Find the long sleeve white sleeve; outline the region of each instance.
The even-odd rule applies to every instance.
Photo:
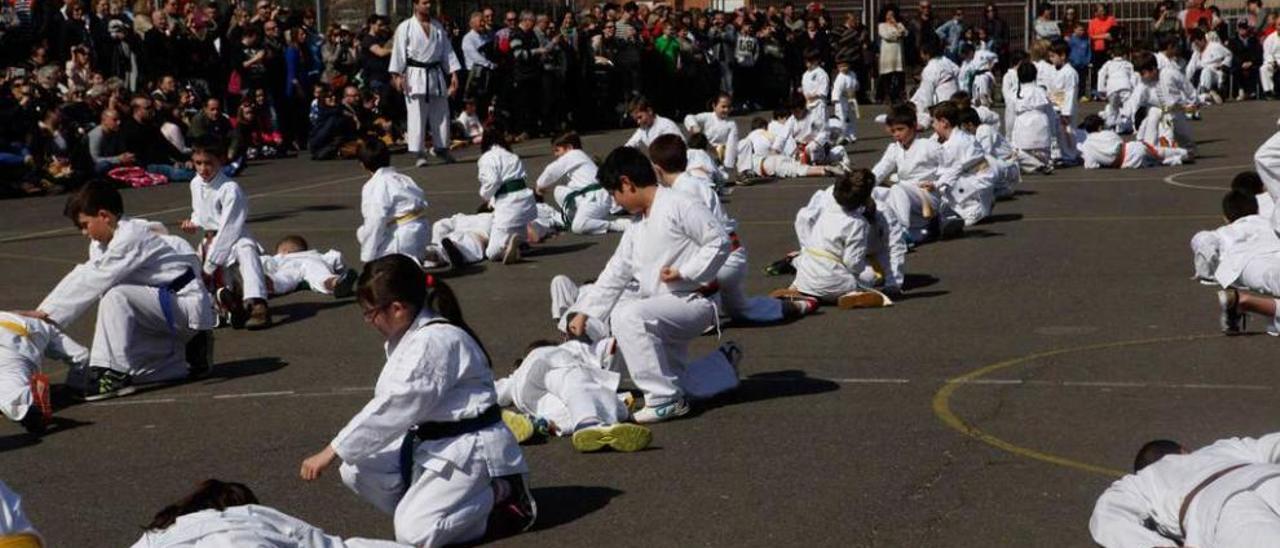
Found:
[[[571,159],[568,153],[560,156],[546,166],[535,182],[537,190],[542,191],[559,184],[565,177],[571,164]]]
[[[1140,480],[1137,476],[1129,475],[1113,483],[1097,501],[1089,525],[1090,533],[1095,542],[1107,548],[1148,548],[1173,545],[1173,541],[1158,534],[1144,525],[1153,503],[1147,495],[1142,492]]]
[[[227,265],[231,259],[233,245],[242,237],[247,219],[247,202],[240,187],[235,182],[226,182],[218,191],[222,207],[218,222],[217,233],[209,245],[204,268],[205,274],[212,274],[218,267]]]
[[[387,220],[392,214],[390,201],[386,197],[382,187],[371,185],[369,189],[363,192],[361,206],[362,224],[357,231],[357,238],[360,244],[360,258],[362,262],[369,262],[376,259],[380,245],[386,236]]]

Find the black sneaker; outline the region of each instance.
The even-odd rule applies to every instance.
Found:
[[[461,252],[453,241],[448,238],[444,238],[441,242],[441,246],[446,256],[450,269],[459,269],[465,266],[465,260]]]
[[[210,373],[213,365],[213,349],[214,337],[212,331],[199,331],[193,338],[186,343],[186,359],[189,368],[188,379],[202,379]]]
[[[790,255],[771,263],[764,268],[764,272],[766,276],[778,276],[795,274],[796,270],[792,262],[795,257]]]
[[[88,373],[88,379],[82,398],[86,401],[98,401],[135,393],[136,389],[131,385],[132,379],[130,375],[106,368],[96,367],[90,367]]]
[[[241,297],[239,293],[231,288],[223,286],[217,289],[215,296],[215,300],[219,308],[226,314],[227,321],[232,328],[237,329],[242,329],[249,318],[249,314],[245,307]]]
[[[359,276],[356,271],[352,269],[347,269],[342,273],[334,284],[333,295],[334,299],[341,299],[348,298],[354,295],[354,288]]]
[[[31,407],[23,418],[18,422],[27,433],[36,436],[44,434],[47,429],[47,422],[37,408]]]

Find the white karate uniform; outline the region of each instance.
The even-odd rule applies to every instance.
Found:
[[[1002,96],[1004,104],[1004,122],[1003,129],[1006,138],[1011,140],[1017,114],[1017,104],[1016,97],[1019,86],[1019,81],[1016,72],[1016,67],[1010,67],[1001,79]]]
[[[729,181],[729,176],[724,166],[736,165],[738,153],[738,140],[736,140],[728,147],[734,150],[733,154],[734,164],[727,163],[722,165],[705,150],[693,148],[687,148],[686,155],[687,162],[686,171],[698,176],[711,180],[717,188],[723,187]]]
[[[1133,130],[1133,114],[1125,107],[1138,79],[1131,62],[1126,57],[1114,57],[1103,64],[1098,73],[1098,89],[1107,98],[1107,104],[1101,113],[1107,127],[1121,133],[1127,133]]]
[[[199,276],[200,262],[188,246],[181,251],[152,231],[147,221],[125,217],[119,221],[112,240],[106,245],[90,242],[88,261],[78,265],[64,277],[37,308],[65,330],[96,302],[98,307],[89,365],[131,375],[135,383],[176,379],[187,376],[185,345],[198,331],[213,329],[214,320],[212,299]],[[195,276],[179,289],[168,286],[190,272]]]
[[[454,422],[478,416],[497,403],[491,367],[478,343],[462,330],[424,309],[400,338],[386,342],[387,361],[374,388],[374,396],[329,443],[342,461],[340,471],[344,484],[385,513],[393,514],[396,540],[402,543],[433,547],[479,539],[484,534],[489,514],[494,505],[493,478],[526,473],[528,469],[516,440],[501,422],[458,436],[414,443],[411,485],[405,485],[401,474],[400,451],[411,427],[426,422]]]
[[[932,106],[950,99],[959,89],[959,67],[948,58],[940,56],[930,60],[922,71],[920,84],[910,101],[916,104],[918,113],[927,113]]]
[[[310,290],[322,294],[329,295],[333,292],[325,286],[326,281],[346,271],[341,252],[333,249],[323,253],[316,250],[304,250],[282,254],[262,256],[263,269],[271,283],[274,295],[283,295],[294,291],[305,281]]]
[[[456,245],[466,264],[473,264],[483,261],[486,257],[486,251],[489,236],[492,230],[494,213],[467,214],[459,213],[452,216],[436,221],[432,228],[433,239],[432,247],[436,248],[435,256],[446,257],[439,247],[446,238]],[[456,267],[464,265],[452,265]]]
[[[464,111],[459,113],[455,121],[463,128],[464,132],[463,138],[469,141],[474,141],[478,143],[483,136],[484,130],[484,124],[478,115],[472,114]]]
[[[431,224],[426,215],[427,201],[422,190],[410,176],[400,173],[393,167],[388,166],[377,170],[363,186],[361,192],[361,212],[363,221],[356,234],[360,247],[360,261],[367,263],[387,255],[402,254],[422,262],[427,243],[431,241]]]
[[[889,187],[878,186],[872,191],[878,207],[892,211],[894,215],[905,227],[908,237],[917,241],[923,239],[930,221],[940,206],[940,198],[938,194],[926,190],[919,185],[936,181],[941,160],[941,147],[937,141],[917,136],[906,150],[896,142],[890,143],[881,159],[871,168],[879,185],[896,175],[896,183]]]
[[[0,481],[0,535],[7,535],[30,534],[40,536],[25,514],[20,496],[6,485],[3,481]]]
[[[1159,74],[1158,95],[1164,108],[1165,117],[1161,119],[1161,123],[1168,124],[1173,136],[1172,142],[1167,143],[1151,143],[1185,148],[1194,152],[1195,146],[1186,117],[1187,109],[1199,106],[1200,102],[1197,93],[1181,71],[1171,64],[1168,68],[1161,70]]]
[[[856,273],[847,269],[835,272],[829,280],[821,281],[820,270],[811,270],[812,287],[837,285],[848,286],[848,274],[852,274],[863,287],[880,287],[891,292],[900,290],[905,278],[905,259],[908,249],[904,235],[906,229],[891,211],[877,207],[874,224],[870,224],[866,240],[867,254],[866,267]],[[794,223],[797,238],[803,248],[807,242],[823,240],[813,235],[814,231],[824,213],[838,218],[837,209],[842,214],[848,214],[833,198],[833,185],[814,193],[807,204],[798,210]],[[837,246],[824,246],[819,249],[832,249]]]
[[[7,312],[0,312],[0,413],[15,422],[23,419],[33,403],[31,384],[32,377],[41,370],[42,359],[46,357],[64,361],[74,369],[87,365],[89,351],[57,328],[44,321]]]
[[[844,161],[846,153],[844,147],[831,147],[831,133],[828,119],[823,114],[810,109],[804,118],[790,117],[780,137],[785,138],[789,135],[799,146],[803,146],[803,150],[808,157],[808,165],[823,165],[838,164]],[[787,147],[785,142],[775,141],[774,150]]]
[[[653,123],[647,128],[638,128],[627,141],[624,146],[636,148],[644,147],[647,148],[658,136],[669,134],[678,136],[684,141],[684,137],[678,126],[671,120],[655,113]]]
[[[1094,542],[1107,547],[1140,547],[1180,545],[1204,547],[1271,547],[1280,536],[1280,517],[1275,510],[1280,502],[1280,434],[1270,434],[1259,438],[1233,438],[1221,440],[1186,455],[1170,454],[1137,472],[1115,481],[1099,498],[1094,508],[1089,527]],[[1244,465],[1206,484],[1190,501],[1183,521],[1179,519],[1185,498],[1212,475],[1237,465]],[[1185,539],[1176,544],[1172,538]]]
[[[1249,215],[1214,230],[1198,232],[1191,241],[1197,277],[1216,280],[1224,288],[1236,285],[1280,298],[1280,238],[1272,228],[1269,218],[1258,215]]]
[[[1273,202],[1280,202],[1280,131],[1277,131],[1257,149],[1254,156],[1255,168]],[[1271,216],[1273,228],[1280,229],[1280,213],[1276,213]],[[1280,207],[1275,210],[1280,211]]]
[[[1227,70],[1231,67],[1232,59],[1232,52],[1222,43],[1215,41],[1208,41],[1204,49],[1193,51],[1184,73],[1189,82],[1198,69],[1200,75],[1196,88],[1200,102],[1208,102],[1210,93],[1226,83]]]
[[[1258,206],[1258,215],[1271,220],[1275,210],[1275,202],[1267,192],[1262,192],[1255,196]]]
[[[827,102],[830,95],[830,78],[825,69],[818,65],[805,71],[802,75],[800,90],[805,99],[807,108],[812,116],[822,121],[824,125],[829,117]]]
[[[971,226],[990,215],[995,201],[994,191],[996,172],[988,161],[982,148],[972,135],[960,128],[954,128],[946,141],[942,144],[936,182],[941,198],[941,206],[963,219],[966,226]]]
[[[715,151],[718,160],[725,165],[736,165],[737,161],[736,147],[735,146],[739,139],[737,123],[729,118],[720,118],[713,112],[703,112],[705,113],[687,115],[684,119],[684,127],[690,134],[701,133],[705,135]]]
[[[1059,127],[1056,115],[1043,89],[1037,84],[1025,84],[1020,86],[1015,94],[1016,116],[1010,141],[1017,154],[1017,162],[1024,173],[1033,173],[1039,170],[1052,170],[1050,150],[1055,133],[1054,128]]]
[[[537,217],[533,192],[526,184],[522,189],[511,191],[501,191],[504,185],[513,181],[525,182],[526,172],[523,164],[518,156],[499,146],[494,146],[484,153],[477,161],[480,197],[488,201],[493,209],[493,220],[487,244],[486,255],[490,260],[501,261],[508,237],[514,234],[519,242],[527,240],[527,225]]]
[[[247,198],[242,188],[219,171],[210,182],[197,175],[189,182],[192,200],[192,212],[190,220],[205,232],[203,273],[212,276],[220,268],[237,266],[240,276],[242,298],[246,300],[267,298],[265,282],[258,257],[262,249],[246,227],[248,212]]]
[[[552,318],[557,324],[557,329],[568,336],[568,326],[569,316],[582,313],[582,307],[587,301],[585,297],[591,290],[593,284],[587,283],[580,286],[564,275],[555,275],[550,282],[551,312]],[[609,324],[609,317],[607,314],[600,318],[587,316],[585,332],[586,339],[593,342],[598,342],[611,336],[611,330]],[[638,297],[638,283],[632,282],[618,298],[618,304]]]
[[[1075,118],[1076,105],[1079,97],[1078,84],[1079,75],[1071,65],[1065,63],[1060,67],[1054,68],[1051,74],[1048,96],[1057,114],[1053,124],[1056,139],[1053,144],[1051,157],[1067,162],[1074,162],[1078,160],[1079,154],[1077,144],[1072,135],[1072,129],[1076,127]]]
[[[1142,141],[1126,142],[1116,131],[1104,129],[1088,135],[1080,146],[1085,169],[1112,168],[1133,169],[1163,165],[1173,166],[1181,165],[1188,152],[1183,149],[1171,147],[1155,147]]]
[[[610,230],[621,231],[624,227],[614,222],[611,211],[615,204],[609,193],[598,184],[597,177],[598,168],[592,158],[583,150],[573,149],[561,155],[547,165],[536,181],[536,187],[540,193],[554,186],[553,194],[556,202],[566,214],[572,209],[574,213],[569,220],[569,229],[576,234],[604,234]],[[568,203],[572,195],[572,204]]]
[[[717,323],[715,305],[697,291],[711,283],[729,254],[730,241],[721,224],[703,204],[677,190],[659,187],[647,214],[627,228],[610,260],[581,304],[580,310],[589,317],[602,318],[607,316],[635,385],[644,393],[646,407],[657,407],[680,400],[688,390],[679,384],[680,371],[708,367],[722,370],[733,367],[718,349],[690,364],[686,355],[688,343]],[[667,283],[660,280],[659,273],[666,266],[679,271],[681,279]],[[620,298],[635,280],[634,299],[621,303]]]
[[[448,35],[439,21],[431,18],[429,34],[415,16],[399,23],[395,31],[388,69],[390,73],[403,75],[403,90],[408,112],[405,139],[409,153],[416,154],[423,152],[425,134],[428,130],[431,135],[431,145],[437,150],[447,150],[450,144],[448,94],[449,76],[457,72],[461,67]],[[432,65],[431,69],[410,65],[411,62]]]
[[[541,347],[530,351],[521,361],[519,366],[510,376],[496,381],[495,385],[499,404],[513,406],[522,412],[546,419],[557,427],[559,435],[568,436],[579,429],[591,426],[616,424],[627,419],[630,414],[617,392],[622,377],[612,366],[616,342],[612,339],[605,339],[592,344],[573,339],[556,346]]]
[[[994,184],[994,193],[997,198],[1013,195],[1014,189],[1021,181],[1021,170],[1017,160],[1017,153],[1000,131],[998,126],[999,118],[994,112],[988,111],[985,115],[979,112],[984,122],[977,127],[974,136],[980,146],[986,155],[988,161],[995,173]],[[995,123],[986,123],[989,120]]]
[[[1279,68],[1280,70],[1280,34],[1274,32],[1266,37],[1262,44],[1263,56],[1263,61],[1260,67],[1260,77],[1262,89],[1265,93],[1273,93],[1275,90],[1275,79]]]
[[[971,80],[969,92],[972,98],[972,105],[976,107],[988,107],[994,104],[993,90],[995,85],[995,77],[992,73],[998,63],[998,56],[989,50],[977,50],[971,63]]]
[[[777,322],[783,319],[782,301],[770,297],[748,296],[744,286],[748,268],[748,258],[747,249],[740,242],[736,233],[737,222],[726,213],[711,181],[684,172],[676,179],[670,187],[698,200],[710,210],[731,240],[730,253],[715,276],[719,289],[715,296],[723,308],[722,313],[737,321],[759,323]]]
[[[134,544],[132,548],[241,548],[245,547],[298,548],[313,548],[405,547],[405,545],[388,541],[361,539],[345,539],[329,534],[309,523],[270,507],[250,504],[230,507],[223,510],[209,509],[178,516],[171,526],[162,530],[149,530]]]
[[[834,116],[840,123],[841,137],[850,141],[856,141],[857,95],[859,88],[859,83],[855,74],[851,72],[837,72],[831,88],[831,101],[834,108]]]

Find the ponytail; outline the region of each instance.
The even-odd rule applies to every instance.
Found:
[[[259,503],[257,497],[248,487],[240,483],[226,482],[215,479],[209,479],[198,484],[196,490],[179,501],[167,506],[155,515],[152,521],[145,529],[149,531],[160,531],[171,527],[178,517],[208,509],[223,510],[230,507]]]

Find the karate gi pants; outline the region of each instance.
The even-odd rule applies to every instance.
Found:
[[[30,363],[18,354],[6,348],[0,348],[0,413],[11,420],[18,421],[25,417],[33,402],[33,398],[31,390],[31,378],[38,370],[35,364]]]
[[[542,378],[525,377],[524,382],[535,385],[515,386],[511,377],[499,380],[495,385],[500,403],[515,401],[512,392],[517,391],[527,395],[533,391],[541,392],[532,410],[522,405],[518,406],[520,411],[549,420],[557,426],[559,435],[568,436],[579,429],[595,425],[617,424],[628,418],[628,412],[619,395],[614,389],[597,382],[583,367],[549,367]]]
[[[498,261],[502,260],[507,241],[511,235],[516,236],[517,243],[527,241],[527,225],[536,219],[536,208],[531,191],[520,191],[501,196],[495,199],[492,225],[490,229],[485,255],[492,261]]]
[[[1193,267],[1196,278],[1206,280],[1213,280],[1218,264],[1218,259],[1220,251],[1220,239],[1214,231],[1198,231],[1193,237],[1190,244],[1193,254]]]
[[[815,166],[826,165],[838,165],[845,159],[846,155],[845,149],[842,147],[829,146],[826,144],[815,142],[810,142],[805,145],[805,150],[809,158],[810,164]]]
[[[964,220],[965,226],[972,226],[991,214],[995,202],[994,187],[978,177],[963,177],[952,187],[947,190],[945,197],[941,200],[944,210],[948,210]]]
[[[833,103],[835,118],[839,120],[841,131],[841,136],[851,141],[856,141],[856,120],[854,108],[852,101],[844,100]]]
[[[282,295],[295,291],[301,283],[305,281],[310,289],[315,292],[327,295],[333,293],[325,285],[326,281],[335,275],[324,261],[318,258],[311,257],[304,259],[291,259],[272,272],[267,275],[271,282],[275,295]]]
[[[713,303],[699,295],[678,296],[667,294],[617,303],[611,315],[610,323],[618,341],[618,346],[634,384],[644,393],[646,406],[655,407],[675,402],[685,397],[709,397],[714,388],[699,381],[708,379],[702,375],[709,372],[713,380],[721,378],[726,370],[736,383],[736,374],[724,354],[716,350],[692,362],[687,358],[687,348],[690,342],[717,323],[717,312]]]
[[[240,277],[239,286],[243,300],[257,299],[266,300],[268,296],[260,255],[262,249],[257,242],[247,237],[242,237],[233,244],[231,259],[227,264],[218,266],[227,274],[227,268],[236,267]],[[208,238],[200,250],[202,258],[207,251]],[[231,285],[230,280],[225,278],[223,284]]]
[[[772,154],[762,159],[758,164],[753,164],[753,166],[758,165],[761,172],[759,175],[782,178],[803,177],[808,176],[808,166],[788,156]]]
[[[423,259],[426,247],[432,240],[432,226],[424,216],[402,223],[394,223],[387,228],[391,229],[383,235],[384,240],[380,244],[376,253],[377,258],[389,255],[398,254],[406,255],[419,261]],[[357,236],[362,243],[366,237],[358,231]]]
[[[1272,93],[1275,89],[1275,82],[1277,74],[1277,63],[1266,63],[1260,66],[1260,72],[1261,86],[1264,93]]]
[[[1195,145],[1185,113],[1181,108],[1175,108],[1166,114],[1160,109],[1156,107],[1149,107],[1147,115],[1138,128],[1136,137],[1140,140],[1157,147],[1162,146],[1174,146],[1188,150],[1189,154],[1194,154]]]
[[[568,277],[563,275],[555,275],[550,284],[551,308],[551,316],[557,323],[558,330],[567,334],[568,312],[577,301],[581,291],[589,287],[588,283],[580,287]],[[609,325],[605,320],[592,317],[588,317],[586,324],[586,337],[593,342],[609,337],[611,333]],[[633,299],[633,293],[625,291],[619,299],[619,304]]]
[[[994,76],[989,72],[982,72],[974,76],[972,87],[972,104],[975,106],[984,106],[989,107],[994,104],[992,90],[994,86]]]
[[[478,539],[484,535],[488,517],[494,505],[492,482],[485,460],[473,451],[465,465],[459,466],[437,459],[429,460],[430,467],[419,467],[421,475],[405,490],[400,470],[400,452],[401,440],[397,439],[369,457],[352,463],[343,462],[339,470],[343,483],[361,497],[385,513],[392,514],[396,540],[402,543],[428,547],[435,547]]]
[[[1220,68],[1202,68],[1199,74],[1199,81],[1196,89],[1201,93],[1201,98],[1207,98],[1211,90],[1219,89],[1225,83],[1225,76],[1224,71]]]
[[[198,296],[178,296],[165,289],[135,285],[119,285],[107,291],[99,302],[94,336],[90,353],[89,366],[106,368],[132,376],[135,383],[166,381],[185,377],[188,372],[185,350],[185,345],[197,332],[189,327],[193,319],[207,316],[212,307],[211,299],[203,292]],[[170,299],[170,306],[162,305],[161,299]]]
[[[405,95],[407,114],[407,120],[405,138],[408,151],[413,154],[419,154],[423,152],[423,146],[426,139],[426,132],[430,131],[431,145],[437,151],[448,150],[449,142],[449,110],[447,97],[419,95]]]
[[[453,217],[437,220],[431,229],[435,235],[435,245],[439,245],[444,239],[448,239],[455,244],[466,264],[472,264],[482,261],[485,257],[485,243],[482,236],[473,232],[465,230],[460,230],[456,227]],[[451,265],[455,267],[464,265]]]
[[[1022,173],[1029,174],[1044,170],[1051,171],[1053,166],[1049,149],[1015,149],[1015,160]]]
[[[740,247],[731,253],[717,273],[719,288],[718,296],[725,314],[734,320],[753,323],[771,323],[783,320],[783,309],[781,300],[768,297],[748,296],[744,286],[748,268],[748,258],[746,248]]]
[[[613,219],[611,214],[612,202],[609,198],[607,191],[597,190],[578,196],[575,201],[575,211],[569,230],[576,234],[593,235],[603,234],[609,231]],[[565,200],[574,191],[563,185],[554,188],[553,192],[556,202],[560,207],[562,211],[566,208]]]
[[[1131,95],[1131,91],[1127,90],[1117,91],[1107,95],[1107,104],[1104,108],[1101,114],[1105,122],[1105,126],[1111,128],[1118,133],[1125,134],[1133,131],[1133,113],[1129,112],[1125,105]]]
[[[935,194],[927,192],[911,183],[897,183],[890,187],[874,187],[872,194],[878,205],[883,207],[890,211],[899,219],[905,220],[904,224],[909,238],[920,242],[924,237],[931,217],[939,213],[940,201]],[[933,215],[928,218],[924,217],[924,207],[927,202]]]

